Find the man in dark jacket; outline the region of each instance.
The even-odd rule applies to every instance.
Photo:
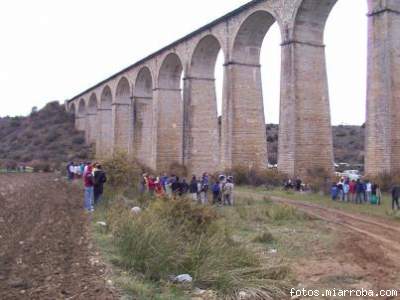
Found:
[[[103,188],[104,184],[107,180],[105,172],[102,170],[102,166],[99,164],[97,164],[95,169],[94,172],[94,205],[97,205],[103,192]]]
[[[392,192],[392,208],[393,210],[397,209],[398,211],[399,207],[399,203],[400,191],[400,186],[394,186],[392,189],[391,194]]]

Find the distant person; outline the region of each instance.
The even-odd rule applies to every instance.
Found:
[[[209,186],[209,177],[207,173],[204,173],[202,177],[201,182],[200,199],[202,204],[207,204],[208,202],[208,195],[207,197]]]
[[[343,201],[344,196],[343,185],[343,179],[339,179],[341,180],[337,183],[338,194],[337,197],[338,199]]]
[[[94,194],[94,205],[96,206],[100,201],[100,199],[103,193],[103,189],[105,182],[106,184],[107,178],[105,173],[103,170],[101,165],[99,164],[97,164],[93,172],[94,182],[94,188],[93,186]]]
[[[87,172],[85,174],[83,178],[85,191],[84,196],[84,207],[86,211],[90,212],[94,211],[93,203],[94,201],[94,181],[92,173],[93,169],[91,165],[89,164],[87,168]]]
[[[213,196],[213,204],[221,204],[221,191],[219,182],[215,182],[212,186],[211,189]]]
[[[351,180],[349,183],[349,187],[350,201],[353,202],[355,201],[356,195],[356,185],[357,185],[355,180]]]
[[[297,192],[301,191],[302,183],[301,179],[298,177],[297,178],[295,182],[295,187],[296,191],[299,191]]]
[[[392,210],[398,210],[399,208],[399,204],[400,190],[400,186],[397,186],[397,185],[393,187],[391,192],[392,196]]]
[[[334,201],[336,201],[339,194],[339,190],[337,184],[335,183],[333,183],[331,187],[331,199]]]
[[[179,188],[179,196],[183,196],[187,194],[189,190],[189,185],[186,181],[186,179],[182,179],[182,181]]]
[[[178,195],[180,190],[180,178],[177,176],[175,176],[171,186],[172,192],[172,193],[174,197]]]
[[[229,177],[224,185],[223,190],[223,195],[224,201],[223,199],[224,205],[226,205],[233,206],[232,197],[233,193],[234,185],[231,179]]]
[[[158,177],[155,182],[155,193],[156,197],[160,198],[163,197],[165,192],[164,191],[163,185],[162,181],[160,177]]]
[[[341,200],[348,202],[349,202],[349,194],[350,188],[348,179],[347,181],[346,179],[343,183],[343,199]]]
[[[365,189],[364,184],[359,178],[356,183],[356,198],[355,200],[356,204],[362,204],[365,197]]]
[[[198,201],[198,183],[195,175],[193,175],[189,185],[189,192],[193,201]]]
[[[156,185],[154,176],[149,176],[147,179],[147,185],[148,191],[151,196],[153,196],[155,192]]]
[[[72,181],[74,177],[74,170],[73,168],[74,164],[73,162],[69,162],[66,167],[67,175],[68,180]]]
[[[380,188],[378,184],[374,183],[371,188],[371,204],[378,205],[382,204],[381,203],[381,199],[382,197]]]
[[[366,197],[365,201],[370,202],[371,202],[372,190],[372,185],[370,181],[366,181],[365,188]]]

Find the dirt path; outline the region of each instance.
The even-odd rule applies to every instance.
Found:
[[[353,288],[379,289],[398,289],[400,285],[400,223],[380,217],[373,217],[360,214],[351,213],[340,210],[298,200],[292,200],[280,197],[270,196],[272,202],[294,206],[309,215],[328,222],[333,230],[338,232],[339,240],[333,249],[321,249],[321,253],[316,257],[310,257],[296,266],[298,277],[310,287],[314,284],[319,285],[327,278],[337,278],[343,280],[356,279]],[[246,192],[246,196],[250,195],[256,198],[262,199],[264,195]],[[380,298],[375,299],[400,299],[400,297]]]
[[[106,284],[105,277],[106,268],[96,259],[97,255],[88,237],[88,220],[89,216],[84,213],[82,207],[82,191],[76,187],[69,184],[53,174],[0,174],[0,299],[117,299],[117,293]]]

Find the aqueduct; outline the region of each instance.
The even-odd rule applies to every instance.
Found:
[[[241,165],[265,168],[267,164],[267,148],[260,66],[260,51],[263,40],[272,24],[278,23],[281,33],[281,88],[278,169],[289,174],[303,174],[314,167],[333,171],[333,151],[325,57],[324,34],[325,23],[337,0],[254,0],[123,70],[66,102],[67,109],[75,114],[76,128],[85,131],[87,142],[95,142],[97,155],[103,157],[117,150],[124,150],[150,167],[159,170],[165,170],[171,162],[184,163],[193,173],[209,172]],[[400,118],[396,115],[400,108],[400,0],[368,0],[368,67],[365,166],[367,174],[375,175],[385,171],[390,172],[400,169]],[[224,55],[223,109],[221,125],[218,123],[214,71],[217,55],[221,49]]]

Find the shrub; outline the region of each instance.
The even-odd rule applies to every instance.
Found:
[[[263,170],[252,168],[247,168],[242,166],[238,166],[226,172],[228,174],[232,174],[234,178],[235,183],[239,185],[248,185],[259,186],[263,185],[274,186],[281,186],[287,177],[286,175],[280,172],[276,169],[269,169]]]
[[[271,232],[267,231],[264,231],[263,233],[255,237],[253,241],[259,243],[263,243],[268,244],[266,243],[271,243],[275,240]]]
[[[49,172],[51,171],[51,167],[49,163],[44,161],[36,160],[31,163],[31,167],[32,167],[34,172]]]
[[[119,190],[133,187],[137,187],[137,183],[138,183],[142,175],[145,170],[136,160],[130,157],[124,152],[117,152],[111,158],[107,159],[102,163],[103,167],[107,174],[108,184],[114,188]]]
[[[384,172],[373,178],[372,179],[371,181],[379,185],[382,191],[389,192],[394,185],[399,185],[400,183],[400,177],[399,172],[394,172],[392,173],[388,172]]]
[[[307,170],[307,174],[306,179],[309,186],[312,191],[317,192],[322,192],[329,193],[330,187],[332,182],[337,182],[337,178],[335,178],[334,174],[323,168],[319,167],[315,168],[312,168]]]

